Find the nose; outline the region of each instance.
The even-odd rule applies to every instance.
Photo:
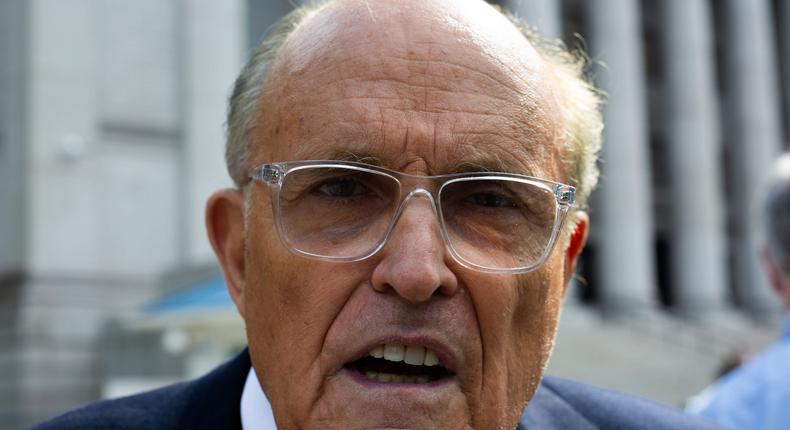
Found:
[[[374,290],[384,293],[393,291],[406,300],[415,304],[427,301],[436,294],[451,296],[457,292],[458,281],[452,270],[448,267],[449,259],[439,230],[437,218],[430,195],[417,195],[403,202],[405,206],[385,246],[382,250],[380,259],[374,270],[371,280]]]

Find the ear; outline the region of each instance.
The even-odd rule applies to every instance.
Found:
[[[763,246],[760,250],[760,258],[772,290],[781,296],[783,295],[783,285],[781,273],[774,260],[767,246]]]
[[[574,219],[575,227],[568,241],[567,247],[565,251],[565,275],[564,284],[566,289],[574,273],[578,258],[587,241],[588,234],[589,218],[586,212],[582,211],[577,211],[573,213]]]
[[[212,247],[224,274],[225,281],[230,295],[239,313],[244,319],[244,295],[246,278],[245,271],[245,236],[244,213],[244,197],[242,191],[235,189],[226,189],[215,192],[207,201],[205,217],[207,232]]]

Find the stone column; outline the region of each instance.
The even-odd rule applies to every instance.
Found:
[[[17,319],[16,398],[19,405],[16,417],[24,426],[96,398],[96,384],[92,331],[97,329],[95,308],[101,309],[92,286],[78,287],[61,281],[67,277],[78,278],[89,271],[86,257],[81,259],[100,224],[82,157],[84,142],[96,141],[97,33],[96,12],[93,2],[86,0],[64,1],[36,0],[27,3],[26,31],[28,36],[24,114],[26,118],[25,143],[27,148],[25,172],[27,182],[26,197],[26,278],[21,290]]]
[[[0,59],[0,95],[0,144],[0,185],[0,232],[0,279],[20,273],[23,269],[25,256],[24,240],[25,222],[25,171],[24,118],[24,94],[26,78],[26,29],[25,25],[27,2],[19,0],[0,2]]]
[[[19,310],[23,304],[23,272],[26,261],[25,232],[28,227],[25,190],[27,181],[25,168],[26,158],[25,132],[26,114],[23,110],[26,84],[28,52],[26,48],[29,40],[27,26],[28,2],[24,0],[0,1],[0,86],[0,165],[0,236],[0,318],[0,364],[0,406],[0,423],[9,428],[20,428],[27,424],[22,418],[20,394],[18,389],[21,357],[20,346],[17,335]]]
[[[534,27],[544,36],[552,38],[562,38],[562,21],[561,0],[509,0],[505,2],[506,8],[526,23]]]
[[[230,0],[219,2],[211,0],[197,0],[184,3],[182,49],[184,53],[182,71],[184,75],[181,97],[182,119],[184,134],[181,159],[182,167],[181,194],[185,200],[183,207],[184,215],[184,226],[181,257],[187,265],[213,263],[213,255],[206,236],[204,221],[204,209],[207,198],[214,191],[231,185],[224,161],[225,134],[223,129],[228,98],[231,92],[234,81],[243,64],[246,47],[245,1],[241,0]]]
[[[587,5],[589,20],[592,57],[607,64],[596,71],[598,82],[609,96],[604,112],[605,121],[602,178],[592,204],[592,233],[596,249],[595,270],[596,285],[604,307],[610,314],[637,313],[652,307],[656,296],[653,233],[652,191],[648,150],[645,86],[639,4],[638,0],[603,0]]]
[[[756,316],[765,316],[768,310],[776,308],[756,257],[758,241],[757,232],[758,219],[755,210],[755,199],[766,174],[779,153],[781,139],[778,88],[773,25],[770,13],[770,4],[768,0],[726,0],[721,2],[724,28],[723,35],[726,48],[724,54],[726,107],[724,120],[729,156],[731,181],[732,185],[730,207],[733,232],[734,284],[737,301]]]
[[[667,0],[662,3],[662,34],[665,66],[664,117],[666,121],[667,143],[672,201],[671,212],[670,253],[672,272],[669,280],[680,311],[690,317],[703,317],[714,313],[724,307],[728,281],[725,250],[724,221],[726,214],[721,195],[723,188],[720,166],[720,140],[715,73],[715,49],[712,38],[712,15],[708,1],[702,0]]]

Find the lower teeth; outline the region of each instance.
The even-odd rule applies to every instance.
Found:
[[[368,371],[364,373],[367,378],[380,382],[389,383],[399,383],[422,384],[427,384],[430,379],[426,376],[407,376],[380,372]]]

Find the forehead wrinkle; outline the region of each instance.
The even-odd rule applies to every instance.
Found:
[[[480,95],[507,103],[529,105],[536,104],[537,98],[529,89],[521,88],[506,74],[489,71],[486,63],[469,65],[462,61],[454,61],[437,58],[417,58],[394,54],[381,56],[355,50],[353,55],[333,59],[326,57],[328,64],[322,61],[301,77],[301,82],[310,87],[336,87],[338,91],[325,95],[337,95],[348,98],[361,93],[385,97],[386,88],[378,87],[378,84],[392,84],[398,91],[404,88],[414,90],[412,95],[424,97],[426,89],[439,93],[447,93]],[[403,97],[404,93],[397,91],[389,91],[391,97]],[[288,89],[296,85],[300,82],[285,82]],[[415,71],[413,65],[419,66],[421,70]],[[358,85],[371,84],[371,88]]]
[[[341,78],[325,84],[329,86],[336,84],[343,89],[342,93],[342,97],[346,99],[362,99],[366,98],[375,99],[403,99],[395,95],[369,95],[359,96],[351,93],[348,89],[351,88],[349,84],[369,83],[370,84],[385,84],[389,83],[420,91],[428,90],[438,93],[443,93],[456,95],[477,96],[482,96],[504,102],[514,104],[518,102],[519,98],[509,98],[483,91],[472,91],[472,89],[461,89],[447,82],[447,77],[436,75],[437,78],[442,77],[443,81],[437,81],[437,84],[430,84],[425,81],[421,83],[410,82],[409,80],[392,77]],[[355,88],[358,92],[362,88]]]
[[[410,52],[411,56],[404,56],[396,54],[388,55],[386,59],[396,63],[413,64],[417,64],[423,67],[420,73],[423,77],[437,78],[428,86],[436,89],[455,90],[459,85],[454,81],[459,80],[465,82],[474,83],[474,87],[481,87],[489,90],[495,88],[503,90],[501,94],[492,94],[488,90],[485,95],[505,101],[512,102],[512,96],[507,98],[503,95],[523,95],[527,93],[519,88],[514,80],[507,74],[498,76],[497,70],[488,70],[489,63],[480,63],[472,65],[456,57],[444,59],[431,52],[426,56],[418,58],[416,54]],[[382,72],[393,71],[392,66]],[[447,55],[446,51],[441,54]]]
[[[445,174],[479,172],[500,172],[542,177],[549,173],[539,168],[541,157],[535,157],[521,145],[513,149],[508,145],[495,144],[492,139],[479,139],[482,135],[459,137],[456,141],[456,145],[462,145],[463,149],[446,154],[442,162],[434,165],[429,163],[422,157],[406,154],[399,151],[392,151],[391,147],[384,145],[382,151],[377,151],[376,147],[382,147],[380,139],[365,134],[352,137],[336,137],[330,145],[305,145],[298,150],[294,160],[330,160],[359,162],[398,171],[404,166],[419,160],[428,164],[427,174]]]
[[[430,108],[423,112],[401,98],[392,98],[393,106],[384,106],[374,103],[388,98],[373,97],[360,99],[356,98],[329,103],[335,111],[355,112],[350,116],[332,121],[332,127],[320,127],[317,132],[311,134],[312,138],[298,145],[298,159],[315,158],[315,156],[304,156],[313,151],[313,146],[324,146],[329,140],[335,144],[347,145],[349,141],[364,142],[361,147],[383,145],[382,152],[406,154],[414,151],[410,137],[413,115],[423,113],[418,122],[424,126],[432,128],[432,139],[426,136],[419,139],[425,144],[423,149],[431,149],[433,154],[425,163],[456,153],[465,151],[487,153],[494,147],[505,153],[504,159],[523,160],[518,165],[507,168],[494,167],[496,163],[486,163],[486,169],[539,176],[538,172],[555,175],[559,170],[556,165],[559,147],[549,121],[540,120],[541,113],[530,114],[522,111],[519,120],[514,121],[510,112],[500,113],[476,112],[468,109]],[[448,153],[437,137],[439,127],[435,115],[456,114],[452,119],[455,124],[449,132],[451,138],[456,140]],[[347,109],[346,102],[372,103],[371,108]],[[475,124],[476,128],[472,130],[457,130],[457,124]],[[403,129],[404,137],[388,136],[388,130],[394,130]],[[455,147],[459,142],[463,144],[463,150]],[[535,151],[528,151],[526,147],[533,147]],[[446,170],[436,165],[437,170]],[[442,150],[448,154],[439,154]],[[391,139],[398,139],[397,144]]]
[[[378,56],[366,54],[360,54],[349,62],[344,59],[316,68],[297,82],[292,79],[284,83],[288,92],[304,90],[318,86],[336,90],[318,94],[307,91],[308,96],[315,95],[324,98],[338,97],[342,98],[365,97],[397,98],[424,99],[427,90],[434,95],[445,95],[449,94],[479,96],[511,104],[530,104],[534,102],[527,91],[520,89],[501,79],[497,78],[495,73],[478,69],[472,66],[445,60],[404,58],[391,56],[382,62]],[[418,64],[421,68],[418,73],[411,69],[410,64]]]
[[[440,79],[431,82],[402,77],[383,72],[365,77],[350,77],[338,64],[334,73],[327,73],[322,76],[335,75],[326,82],[326,87],[330,87],[334,84],[341,86],[341,90],[321,94],[323,100],[330,104],[338,104],[348,101],[355,103],[378,102],[392,103],[388,108],[404,111],[417,111],[433,113],[454,112],[469,114],[475,113],[497,115],[503,111],[501,103],[505,103],[511,107],[506,113],[514,118],[504,117],[507,122],[521,124],[521,133],[551,136],[557,133],[555,121],[550,121],[553,111],[551,104],[554,99],[537,97],[537,95],[516,91],[489,74],[483,73],[486,81],[483,86],[478,80],[467,78],[446,79],[447,74],[436,74]],[[474,73],[475,68],[457,65],[465,74]],[[462,85],[458,85],[458,80],[471,81],[468,90]],[[436,63],[456,65],[456,63],[439,61]],[[478,95],[480,100],[469,100]],[[425,103],[429,95],[430,103]]]
[[[539,150],[547,145],[555,146],[552,140],[533,126],[541,121],[514,121],[509,115],[468,112],[464,110],[447,110],[440,113],[456,113],[450,119],[453,124],[450,129],[441,132],[449,137],[438,136],[441,118],[434,112],[431,118],[420,117],[418,122],[426,131],[415,139],[410,129],[416,112],[412,109],[400,107],[384,107],[377,105],[361,109],[349,109],[341,104],[332,103],[333,110],[348,113],[340,118],[333,118],[330,127],[322,126],[314,133],[306,134],[307,138],[294,146],[296,159],[311,159],[324,158],[328,148],[352,148],[353,152],[369,151],[370,147],[379,147],[382,154],[390,154],[393,159],[398,155],[423,154],[422,159],[428,164],[436,164],[436,171],[455,170],[453,166],[443,167],[440,160],[462,152],[499,153],[503,159],[522,161],[505,169],[495,167],[496,163],[486,163],[486,169],[525,174],[535,174],[542,171],[537,166],[551,165],[551,150]],[[458,130],[458,124],[476,124],[473,130]],[[393,130],[402,129],[403,135],[389,137]],[[449,147],[441,142],[448,138]],[[550,170],[544,173],[553,173],[557,170]],[[528,151],[529,146],[536,151]],[[418,147],[411,146],[418,142]]]
[[[430,106],[419,106],[414,97],[405,97],[401,94],[376,94],[376,90],[366,89],[366,85],[357,85],[354,89],[355,95],[347,94],[341,98],[326,97],[319,101],[300,100],[312,111],[322,112],[328,107],[327,111],[349,113],[354,116],[353,120],[362,123],[379,123],[392,122],[389,114],[396,111],[402,113],[456,114],[465,116],[464,120],[474,122],[477,117],[485,119],[482,125],[486,125],[498,130],[510,130],[517,135],[552,135],[556,132],[545,109],[540,106],[525,106],[513,100],[504,100],[483,92],[475,92],[434,90],[432,87],[420,86],[420,88],[431,88],[431,94],[442,94],[431,98],[435,100]],[[351,122],[342,118],[335,118],[336,123]],[[363,84],[370,81],[356,80],[353,82]],[[400,82],[395,79],[386,82]],[[430,116],[422,119],[436,119]],[[501,132],[504,138],[507,133]],[[516,137],[506,136],[515,140]],[[371,84],[381,83],[378,81]]]
[[[492,119],[500,118],[504,121],[513,123],[513,116],[522,116],[532,117],[530,121],[519,120],[518,123],[535,124],[537,117],[543,117],[543,112],[539,109],[534,109],[517,104],[517,100],[507,100],[482,92],[437,89],[430,86],[420,86],[412,85],[413,89],[419,87],[423,93],[421,97],[411,97],[394,94],[377,94],[375,89],[354,88],[355,95],[346,94],[339,98],[329,98],[325,100],[310,102],[311,110],[325,105],[333,110],[343,109],[348,110],[349,105],[358,108],[370,107],[379,112],[376,119],[381,120],[383,115],[392,111],[437,114],[448,113],[474,117],[488,117]],[[424,98],[427,93],[429,103],[424,103]],[[359,118],[364,123],[370,120]]]

